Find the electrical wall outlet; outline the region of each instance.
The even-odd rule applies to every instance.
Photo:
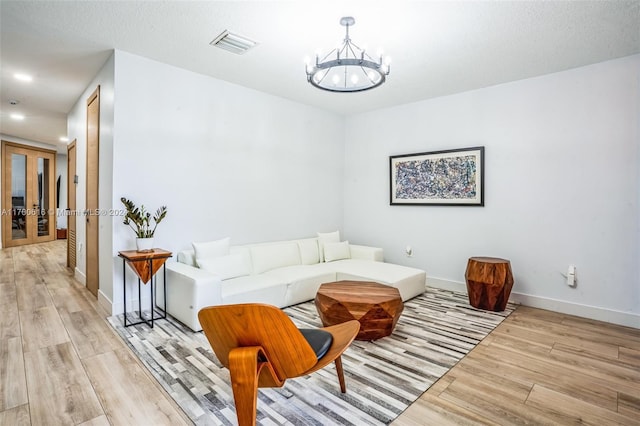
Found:
[[[567,275],[566,274],[567,281],[567,285],[572,287],[575,286],[576,280],[576,269],[575,265],[569,265]]]

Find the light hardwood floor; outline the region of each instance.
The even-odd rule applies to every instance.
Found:
[[[108,315],[98,305],[95,298],[75,280],[65,267],[66,241],[59,241],[0,250],[0,425],[189,425],[190,421],[115,333],[105,319]]]
[[[171,398],[167,395],[105,321],[106,316],[90,293],[74,280],[64,266],[66,241],[55,242],[0,250],[0,425],[175,425],[191,424]],[[477,347],[400,416],[392,425],[501,424],[640,424],[640,330],[622,327],[532,308],[520,307]]]

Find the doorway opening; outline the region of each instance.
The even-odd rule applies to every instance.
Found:
[[[56,192],[55,185],[56,151],[29,146],[6,141],[2,141],[2,231],[3,247],[10,247],[56,240]]]

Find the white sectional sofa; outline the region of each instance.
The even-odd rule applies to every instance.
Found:
[[[182,251],[177,254],[177,262],[167,263],[167,310],[169,314],[195,331],[202,330],[196,315],[205,306],[226,304],[256,302],[271,304],[282,308],[314,299],[319,286],[323,283],[343,280],[372,281],[398,288],[403,301],[425,292],[426,274],[424,270],[383,262],[383,249],[357,245],[353,245],[339,239],[339,233],[319,234],[314,238],[234,246],[229,246],[229,238],[206,243],[193,243],[194,249]]]

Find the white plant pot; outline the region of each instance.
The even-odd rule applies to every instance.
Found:
[[[140,252],[148,252],[153,251],[154,240],[153,236],[149,238],[136,238],[137,251]]]

